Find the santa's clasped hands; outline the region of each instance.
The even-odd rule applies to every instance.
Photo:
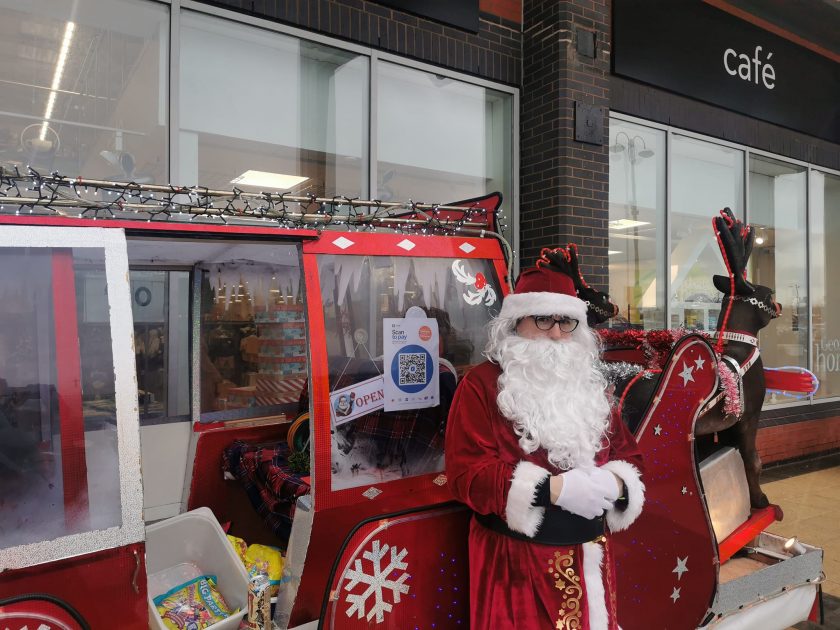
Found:
[[[588,519],[596,518],[612,507],[619,498],[621,493],[620,482],[614,474],[599,467],[590,466],[573,468],[559,475],[553,476],[550,480],[550,491],[552,503],[570,512]]]

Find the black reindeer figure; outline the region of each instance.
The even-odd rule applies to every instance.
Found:
[[[616,315],[618,311],[618,307],[610,301],[608,294],[597,290],[588,285],[584,279],[580,270],[577,244],[569,243],[567,248],[543,249],[537,262],[537,266],[549,265],[569,275],[573,280],[578,298],[585,302],[587,306],[587,323],[591,327],[601,323]]]
[[[722,363],[732,371],[741,392],[740,413],[728,411],[724,401],[719,402],[697,420],[694,433],[699,436],[720,433],[721,442],[736,444],[744,460],[752,507],[757,508],[766,507],[769,503],[759,484],[761,462],[755,446],[759,416],[766,393],[763,366],[757,343],[757,333],[773,319],[781,315],[781,307],[772,297],[773,291],[767,287],[751,284],[746,278],[746,270],[755,237],[754,228],[742,225],[729,208],[724,208],[713,220],[714,231],[728,271],[728,277],[717,275],[713,277],[714,286],[723,293],[722,311],[717,328],[715,349],[722,357]]]

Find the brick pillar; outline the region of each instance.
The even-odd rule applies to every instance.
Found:
[[[606,290],[608,286],[607,254],[608,238],[608,120],[610,57],[610,0],[523,0],[523,75],[520,122],[520,261],[523,268],[531,265],[542,247],[577,242],[583,262],[583,274],[592,286]],[[590,113],[602,123],[603,132],[593,145],[575,140],[576,103],[598,108]]]

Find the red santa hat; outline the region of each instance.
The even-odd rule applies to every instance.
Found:
[[[576,319],[582,324],[586,324],[587,304],[576,296],[576,290],[571,276],[550,265],[539,265],[522,272],[517,281],[514,292],[508,295],[504,299],[499,317],[515,321],[527,316],[542,315],[563,315]]]

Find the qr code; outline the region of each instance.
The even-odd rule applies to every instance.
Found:
[[[426,371],[426,355],[423,353],[404,353],[399,355],[399,385],[423,385],[427,382]]]

